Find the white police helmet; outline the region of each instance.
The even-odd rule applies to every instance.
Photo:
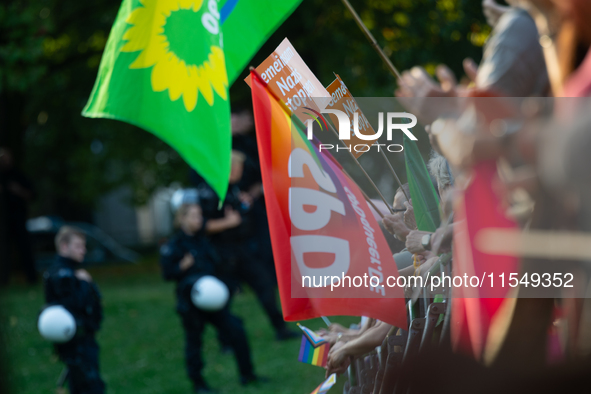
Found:
[[[170,201],[172,210],[175,212],[179,209],[181,205],[186,204],[199,204],[199,197],[197,189],[177,189],[173,194]]]
[[[40,315],[38,321],[38,330],[43,338],[53,342],[62,343],[66,342],[73,338],[76,332],[76,323],[74,318],[70,312],[60,305],[53,306],[50,306],[43,310]]]
[[[202,310],[211,312],[218,311],[224,308],[229,298],[229,291],[227,286],[221,281],[213,276],[207,275],[198,279],[194,284],[191,291],[191,298],[194,305],[198,308]]]

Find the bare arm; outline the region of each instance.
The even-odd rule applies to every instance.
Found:
[[[241,224],[242,220],[240,213],[228,207],[227,207],[225,211],[225,215],[223,218],[215,219],[211,219],[207,220],[205,227],[208,234],[215,234],[238,226]]]
[[[357,338],[348,342],[341,346],[336,346],[329,351],[327,366],[327,377],[334,372],[341,373],[346,369],[350,361],[351,357],[355,357],[360,356],[371,351],[382,343],[392,326],[383,322],[378,322],[376,325],[370,328]]]

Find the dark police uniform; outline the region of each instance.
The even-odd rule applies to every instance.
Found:
[[[98,355],[99,348],[94,335],[99,329],[103,318],[100,293],[95,283],[79,279],[75,275],[75,270],[80,268],[80,264],[68,258],[58,256],[55,263],[44,273],[44,286],[46,303],[52,305],[61,305],[71,313],[75,319],[77,328],[75,337],[67,343],[55,345],[59,357],[67,365],[69,372],[68,377],[71,394],[101,394],[105,392],[105,385],[100,376]]]
[[[260,247],[256,229],[256,219],[251,208],[243,204],[239,198],[240,188],[236,185],[230,185],[222,208],[218,210],[219,198],[207,183],[201,183],[198,188],[198,192],[204,218],[204,228],[208,220],[224,218],[225,208],[230,207],[240,213],[243,221],[239,226],[209,236],[222,260],[225,273],[230,278],[230,289],[236,289],[240,281],[244,281],[252,288],[276,331],[278,339],[285,339],[293,337],[292,332],[287,329],[285,322],[276,302],[276,283],[270,272],[263,264],[261,260]]]
[[[202,343],[202,336],[206,323],[210,323],[215,326],[219,333],[227,339],[235,354],[242,382],[246,383],[256,379],[251,360],[250,350],[243,325],[241,320],[230,313],[228,305],[220,311],[208,312],[199,309],[191,302],[191,289],[196,280],[205,275],[216,275],[216,266],[220,264],[220,259],[215,250],[201,232],[192,236],[181,231],[160,249],[162,272],[165,280],[173,280],[177,282],[176,292],[177,296],[177,309],[184,327],[186,340],[185,349],[186,364],[189,377],[193,382],[196,388],[207,387],[201,374],[204,364],[201,353]],[[194,264],[184,272],[180,268],[180,262],[188,252],[194,257]]]

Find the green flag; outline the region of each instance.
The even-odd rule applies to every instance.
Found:
[[[422,231],[434,232],[439,227],[440,223],[439,204],[438,197],[425,164],[419,151],[416,141],[411,140],[404,134],[404,147],[406,168],[409,187],[416,221],[418,229]]]
[[[269,37],[284,20],[295,10],[302,0],[226,0],[220,11],[222,27],[224,38],[224,49],[226,56],[226,62],[228,79],[231,86],[247,64]]]
[[[223,201],[227,190],[230,171],[231,134],[230,129],[230,110],[228,96],[228,83],[220,17],[216,0],[123,0],[109,37],[101,62],[96,82],[83,113],[85,117],[118,119],[138,126],[154,134],[172,146],[209,184]]]

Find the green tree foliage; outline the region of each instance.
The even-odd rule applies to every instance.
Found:
[[[100,195],[122,184],[133,185],[135,203],[142,203],[159,186],[186,180],[187,166],[172,149],[150,134],[125,123],[82,118],[80,114],[94,83],[103,48],[120,4],[117,0],[18,0],[0,4],[0,143],[11,146],[23,167],[34,180],[41,196],[36,205],[36,213],[56,213],[66,217],[81,216],[76,212],[88,212]],[[480,60],[483,44],[490,30],[483,19],[480,2],[471,0],[369,0],[352,2],[382,47],[401,71],[420,64],[432,73],[438,63],[448,64],[459,78],[462,74],[461,61],[468,56]],[[256,66],[287,36],[321,81],[327,85],[334,79],[333,72],[339,73],[353,93],[359,96],[391,96],[396,82],[387,71],[340,1],[304,0],[302,4],[267,42],[252,62]],[[244,107],[250,106],[250,91],[240,78],[230,90],[233,102]]]

